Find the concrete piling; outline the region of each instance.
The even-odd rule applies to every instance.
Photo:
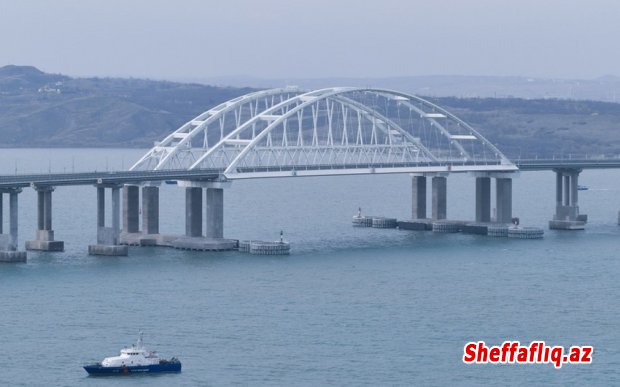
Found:
[[[120,185],[113,184],[107,185],[97,185],[97,244],[88,246],[89,255],[125,256],[128,255],[128,247],[120,244]],[[111,189],[112,227],[106,227],[105,216],[105,188]]]
[[[206,188],[206,238],[223,238],[224,224],[224,203],[223,188]]]
[[[185,216],[186,222],[186,230],[185,235],[189,237],[202,237],[202,188],[198,187],[185,187],[186,205],[186,212]]]
[[[583,214],[579,214],[578,195],[578,180],[581,169],[571,169],[566,168],[553,170],[556,174],[556,210],[551,221],[549,221],[549,229],[572,230],[583,230],[587,221],[587,215]]]
[[[426,197],[427,185],[427,180],[425,176],[412,176],[412,219],[422,219],[426,218],[426,213],[427,201]]]
[[[53,251],[64,251],[64,242],[55,240],[54,236],[54,232],[52,228],[52,192],[54,191],[54,187],[46,186],[44,187],[35,187],[37,194],[37,211],[38,219],[37,223],[38,227],[35,239],[26,242],[25,246],[26,250]]]
[[[9,234],[0,234],[0,262],[26,262],[27,258],[27,255],[25,251],[17,251],[18,243],[18,195],[23,190],[20,188],[13,188],[0,191],[0,197],[5,193],[9,193]],[[0,216],[0,224],[3,220]]]
[[[435,220],[441,220],[446,219],[447,215],[447,178],[443,176],[434,176],[432,179],[432,218]]]

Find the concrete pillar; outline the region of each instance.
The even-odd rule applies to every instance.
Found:
[[[497,218],[497,223],[511,223],[512,219],[512,178],[496,178],[496,196]]]
[[[52,225],[52,194],[54,187],[47,187],[35,187],[37,194],[37,204],[38,226],[35,239],[33,240],[26,241],[25,246],[27,250],[50,251],[64,251],[64,241],[55,241]]]
[[[574,172],[570,174],[571,190],[571,200],[570,205],[574,207],[578,207],[578,180],[579,172]]]
[[[202,236],[202,188],[198,187],[190,187],[186,188],[186,236],[191,237],[198,237]]]
[[[569,207],[570,203],[570,175],[566,174],[565,176],[564,174],[564,205]]]
[[[426,210],[427,204],[426,195],[427,191],[426,176],[414,176],[412,179],[412,219],[422,219],[426,218]]]
[[[491,222],[491,181],[490,177],[476,177],[476,222]]]
[[[90,255],[123,256],[128,255],[128,246],[123,246],[119,245],[120,239],[120,206],[121,208],[120,185],[108,187],[112,189],[111,195],[112,227],[105,227],[105,186],[97,186],[97,245],[89,245],[88,250]]]
[[[134,185],[125,185],[123,188],[123,231],[127,233],[135,233],[139,232],[139,198],[140,194],[139,187]]]
[[[97,187],[97,226],[100,227],[105,227],[105,188],[103,187]]]
[[[563,187],[562,172],[558,171],[556,171],[556,206],[562,206],[563,200]]]
[[[12,190],[9,195],[9,200],[10,226],[9,224],[10,232],[10,239],[9,250],[13,251],[17,251],[18,235],[18,196],[19,190]]]
[[[48,189],[44,191],[44,230],[51,231],[52,229],[52,195],[53,189]]]
[[[142,189],[142,214],[143,234],[159,234],[159,187],[155,186],[144,186]]]
[[[38,230],[43,230],[44,228],[44,223],[45,213],[44,215],[45,207],[45,196],[44,198],[45,192],[42,190],[37,190],[37,210]]]
[[[432,178],[432,218],[437,220],[446,219],[447,215],[447,177],[436,176]]]
[[[224,205],[223,201],[224,199],[222,188],[206,188],[206,238],[223,238]]]
[[[120,187],[112,187],[112,193],[111,197],[112,201],[112,219],[113,241],[114,246],[119,244],[120,224]]]

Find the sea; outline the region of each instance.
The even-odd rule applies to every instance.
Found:
[[[580,212],[589,215],[586,231],[554,231],[547,228],[555,207],[555,175],[551,172],[522,172],[513,182],[513,213],[525,225],[545,228],[542,240],[520,240],[470,235],[352,227],[352,218],[361,206],[362,213],[407,219],[411,217],[411,178],[408,174],[263,179],[236,181],[225,192],[225,238],[279,240],[281,231],[292,247],[289,256],[256,256],[233,252],[199,252],[150,247],[130,247],[128,257],[88,256],[86,247],[96,241],[96,190],[93,186],[57,187],[53,195],[53,228],[57,239],[65,241],[64,253],[28,252],[27,264],[0,264],[0,386],[299,386],[620,385],[620,225],[620,170],[585,170],[579,180],[590,189],[579,192]],[[0,174],[128,169],[146,150],[134,149],[4,149],[0,151]],[[552,364],[463,364],[464,344],[479,340],[495,346],[505,341],[544,341],[549,345],[595,347],[591,365],[568,364],[557,370]],[[121,348],[135,342],[142,330],[146,347],[166,358],[179,357],[184,367],[180,374],[100,378],[88,376],[82,365],[116,355]],[[184,231],[184,194],[179,186],[162,184],[160,198],[160,232],[181,235]],[[474,177],[464,174],[448,177],[448,218],[474,219]],[[19,244],[34,238],[36,225],[36,194],[30,187],[19,194]]]

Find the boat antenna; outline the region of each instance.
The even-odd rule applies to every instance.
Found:
[[[143,332],[141,331],[139,331],[139,338],[137,344],[137,348],[142,348],[143,346]]]

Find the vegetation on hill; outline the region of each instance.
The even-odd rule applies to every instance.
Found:
[[[606,102],[548,99],[484,98],[449,98],[445,97],[432,99],[437,103],[471,124],[508,156],[512,158],[558,157],[613,156],[620,155],[620,104]]]
[[[0,147],[148,147],[152,144],[207,108],[248,92],[253,89],[212,87],[203,85],[134,79],[104,78],[72,78],[60,75],[46,74],[32,67],[20,66],[5,66],[0,69]]]
[[[249,88],[216,87],[203,85],[136,79],[104,78],[73,78],[62,75],[45,73],[28,66],[6,66],[0,68],[0,147],[148,147],[193,117],[217,104],[254,90]],[[620,155],[620,104],[602,102],[550,99],[474,98],[438,97],[431,99],[471,124],[510,157],[516,158],[589,155]]]

